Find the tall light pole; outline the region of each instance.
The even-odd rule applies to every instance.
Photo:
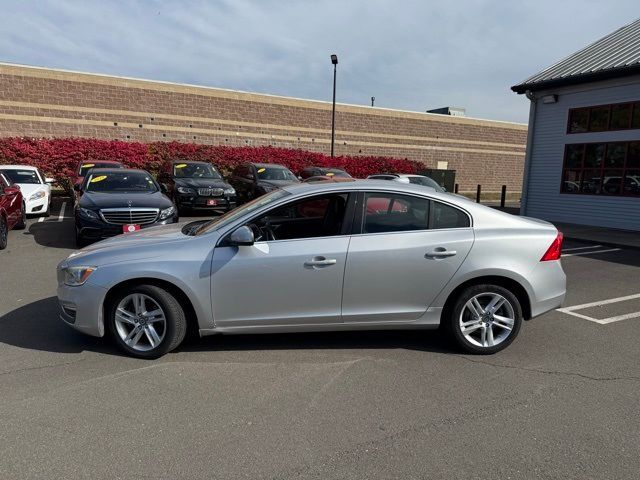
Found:
[[[338,60],[337,55],[333,54],[331,56],[331,61],[334,67],[333,84],[333,95],[332,118],[331,143],[331,158],[335,157],[334,156],[335,130],[335,113],[336,91],[336,77]]]

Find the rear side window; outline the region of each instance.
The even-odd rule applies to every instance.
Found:
[[[429,216],[429,199],[389,193],[365,193],[365,207],[363,223],[363,233],[379,233],[424,230],[428,228]]]
[[[470,221],[468,215],[464,212],[456,208],[446,204],[435,201],[433,201],[432,206],[433,210],[432,215],[432,224],[431,228],[436,229],[463,228],[470,227]]]

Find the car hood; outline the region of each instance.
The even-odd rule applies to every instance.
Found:
[[[191,178],[174,178],[175,184],[176,187],[181,186],[185,187],[198,188],[231,188],[229,184],[222,179]]]
[[[76,266],[80,265],[99,266],[149,258],[160,258],[167,261],[187,248],[185,244],[200,238],[183,234],[182,229],[186,223],[180,223],[147,228],[134,232],[119,235],[96,243],[74,252],[65,260],[61,264]],[[218,236],[217,232],[212,232],[207,239],[210,245],[215,245]]]
[[[15,185],[19,186],[23,196],[26,199],[28,199],[30,195],[34,193],[39,190],[46,191],[45,185],[41,184],[31,184],[19,183]]]
[[[80,198],[79,202],[79,206],[90,209],[115,208],[157,208],[162,209],[167,208],[173,205],[170,199],[160,192],[148,193],[110,193],[84,192]]]

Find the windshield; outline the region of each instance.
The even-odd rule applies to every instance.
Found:
[[[194,232],[194,235],[200,235],[222,227],[251,212],[276,201],[285,196],[290,194],[284,190],[278,189],[257,198],[237,208],[232,210],[221,216],[215,218],[209,222],[202,225]]]
[[[297,177],[289,170],[285,168],[271,167],[258,167],[257,169],[258,179],[263,180],[271,180],[294,181],[298,181]]]
[[[90,173],[86,181],[85,192],[118,193],[126,192],[133,193],[152,193],[158,190],[155,183],[149,174],[145,172],[135,172],[127,171],[117,172],[104,172]]]
[[[118,165],[113,163],[94,162],[90,163],[82,164],[79,170],[78,176],[84,177],[86,175],[87,171],[93,168],[118,168]]]
[[[443,192],[445,191],[437,182],[432,179],[428,177],[420,176],[412,176],[407,178],[409,178],[409,182],[413,184],[417,184],[434,188],[437,192]]]
[[[195,163],[179,163],[174,165],[173,171],[175,178],[196,178],[217,179],[221,179],[221,176],[213,166],[209,164]]]
[[[347,172],[337,169],[327,169],[324,174],[325,176],[343,178],[352,178]]]
[[[33,184],[40,184],[41,182],[37,174],[34,170],[12,170],[4,170],[5,175],[10,179],[12,183]]]

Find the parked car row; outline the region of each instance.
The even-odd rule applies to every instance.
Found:
[[[153,226],[178,222],[179,216],[191,211],[201,211],[223,214],[243,204],[282,187],[299,183],[338,182],[356,181],[345,170],[323,167],[308,167],[302,170],[299,177],[282,165],[250,162],[238,164],[226,181],[216,167],[207,162],[175,160],[164,164],[156,179],[145,170],[127,168],[119,161],[102,160],[90,162],[80,162],[77,167],[73,187],[75,191],[74,200],[75,235],[77,246],[84,246],[91,242]],[[1,167],[9,185],[7,198],[11,197],[13,184],[21,191],[24,214],[49,214],[52,179],[46,177],[35,167],[13,165]],[[377,177],[431,186],[438,191],[443,191],[432,179],[416,175],[385,174]],[[10,218],[8,214],[0,227],[0,235],[6,245],[6,232],[20,223],[14,220],[16,214],[12,213]]]

